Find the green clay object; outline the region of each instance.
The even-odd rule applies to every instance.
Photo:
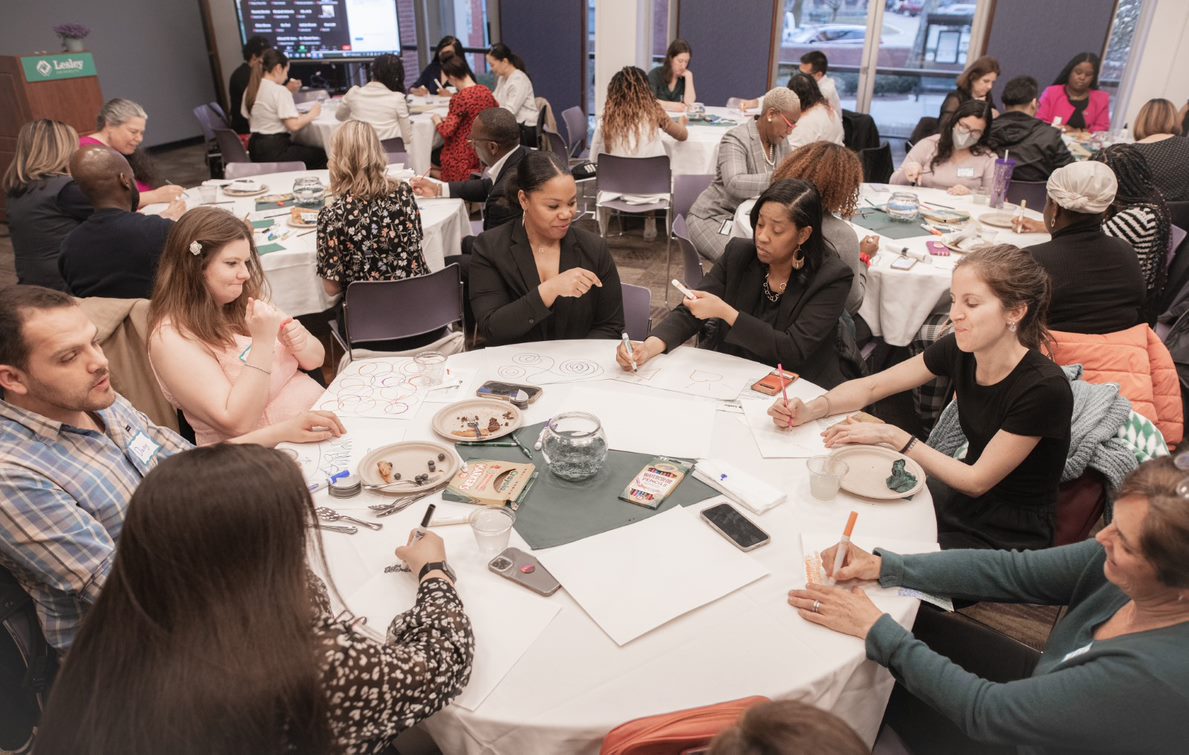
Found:
[[[899,493],[904,493],[910,490],[917,484],[917,480],[916,476],[906,471],[906,460],[900,459],[894,462],[892,466],[892,475],[887,478],[886,483],[887,487],[892,490]]]

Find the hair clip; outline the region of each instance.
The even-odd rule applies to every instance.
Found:
[[[196,256],[202,254],[202,244],[198,241],[193,241],[189,246],[189,250],[192,254]]]

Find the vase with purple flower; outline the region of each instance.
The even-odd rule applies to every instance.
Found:
[[[62,42],[64,51],[69,52],[80,52],[84,50],[83,40],[89,35],[90,29],[80,24],[72,23],[65,23],[54,27],[53,30],[60,38]]]

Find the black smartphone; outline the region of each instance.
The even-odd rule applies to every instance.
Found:
[[[541,395],[542,387],[526,384],[507,383],[496,381],[487,381],[477,389],[476,395],[481,398],[495,398],[509,401],[520,408],[524,408],[535,401]]]
[[[743,551],[750,551],[771,541],[769,535],[745,517],[729,503],[723,503],[708,508],[702,511],[701,516],[713,528]]]

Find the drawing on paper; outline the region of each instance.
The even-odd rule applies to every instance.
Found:
[[[693,369],[689,374],[687,383],[684,388],[686,392],[714,397],[719,397],[726,393],[730,393],[734,396],[738,396],[738,390],[724,384],[724,376],[720,373],[697,369]]]
[[[512,356],[510,364],[504,364],[497,369],[498,376],[505,380],[520,381],[536,384],[592,380],[602,378],[606,371],[597,361],[581,359],[566,359],[558,361],[549,356],[531,352],[522,352]]]
[[[423,385],[425,378],[413,360],[377,360],[354,361],[340,374],[314,408],[334,412],[341,416],[353,417],[408,418],[418,409],[424,397]]]
[[[292,458],[301,468],[304,478],[310,483],[322,482],[343,471],[349,469],[352,446],[351,436],[341,436],[322,443],[292,444],[281,444],[276,448]]]

